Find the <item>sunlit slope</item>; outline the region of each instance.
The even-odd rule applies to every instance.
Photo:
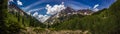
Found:
[[[82,31],[87,30],[94,34],[104,34],[111,33],[109,34],[119,33],[120,29],[120,23],[119,25],[120,21],[120,0],[116,0],[118,1],[114,3],[110,6],[110,8],[99,11],[93,14],[94,15],[85,16],[81,18],[77,16],[72,16],[71,14],[72,18],[70,20],[66,20],[62,23],[58,23],[53,25],[52,27],[56,29],[57,30],[84,30]]]

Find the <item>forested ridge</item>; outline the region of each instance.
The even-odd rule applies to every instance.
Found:
[[[89,31],[93,34],[119,34],[120,30],[120,9],[119,11],[120,7],[120,0],[118,0],[109,7],[111,8],[106,8],[97,12],[96,12],[91,15],[85,16],[82,17],[81,15],[81,17],[77,15],[76,16],[72,15],[69,17],[67,17],[72,19],[66,20],[65,21],[61,23],[57,23],[51,26],[51,28],[55,29],[56,30],[80,30],[84,31],[88,30]],[[64,17],[63,19],[65,19]]]
[[[0,0],[0,4],[1,2],[0,7],[0,34],[17,34],[21,32],[23,31],[21,30],[26,30],[27,27],[32,27],[32,28],[36,27],[45,28],[45,25],[43,24],[33,17],[29,15],[26,15],[25,11],[23,14],[25,15],[21,15],[20,10],[17,10],[21,8],[15,9],[17,8],[11,7],[9,6],[7,1],[9,0]],[[17,7],[16,5],[15,7]],[[11,11],[10,12],[10,10],[11,10]]]

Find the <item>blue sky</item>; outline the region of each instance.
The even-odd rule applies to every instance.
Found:
[[[12,3],[18,4],[16,5],[20,7],[18,8],[20,8],[26,12],[30,12],[32,14],[36,14],[46,16],[46,15],[49,16],[52,14],[47,14],[47,11],[49,11],[45,9],[47,4],[48,4],[53,7],[55,5],[60,5],[63,1],[64,3],[65,8],[66,7],[70,7],[76,10],[83,9],[89,9],[97,11],[95,10],[101,10],[105,8],[109,8],[110,5],[116,1],[117,0],[9,0],[9,2],[14,2]],[[37,17],[36,16],[36,18],[37,18]]]
[[[53,5],[57,4],[61,4],[61,2],[64,2],[66,7],[67,6],[68,6],[76,10],[80,9],[84,9],[89,8],[91,9],[95,6],[93,5],[99,4],[99,7],[96,7],[101,10],[101,9],[106,8],[107,8],[114,2],[116,1],[114,0],[20,0],[18,1],[22,2],[22,5],[19,5],[20,8],[27,12],[28,11],[32,9],[41,8],[43,8],[47,5],[45,4],[49,4],[53,6]],[[13,0],[13,2],[17,4],[17,2],[18,0]],[[44,8],[42,12],[45,11]]]

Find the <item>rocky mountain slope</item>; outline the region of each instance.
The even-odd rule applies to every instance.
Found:
[[[6,3],[1,4],[1,6],[0,7],[3,7],[1,8],[0,9],[1,9],[0,14],[1,18],[0,16],[0,34],[18,34],[18,33],[22,31],[20,30],[26,30],[26,27],[36,27],[45,28],[45,25],[41,23],[33,17],[31,17],[31,16],[26,14],[24,11],[19,8],[18,7],[16,4],[11,4],[7,6],[7,0],[1,0]],[[7,8],[8,6],[8,10]]]
[[[51,16],[45,23],[49,23],[51,25],[55,23],[62,23],[64,20],[68,20],[72,18],[69,18],[71,16],[72,17],[72,15],[76,15],[83,16],[92,15],[94,12],[93,11],[88,9],[80,10],[77,11],[69,7],[67,7],[67,8],[58,13]]]
[[[80,30],[84,31],[87,30],[91,32],[93,34],[119,34],[120,30],[120,26],[119,28],[120,24],[120,9],[119,11],[120,7],[119,9],[120,5],[119,2],[120,4],[120,0],[117,0],[116,2],[111,5],[108,9],[104,9],[94,13],[91,15],[86,16],[82,15],[82,16],[83,17],[77,16],[81,14],[75,15],[73,15],[69,16],[69,20],[65,20],[62,22],[51,25],[50,24],[50,28],[54,28],[56,30]]]

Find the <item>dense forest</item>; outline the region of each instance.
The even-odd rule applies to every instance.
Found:
[[[0,34],[17,34],[22,31],[21,30],[26,30],[26,27],[33,27],[34,28],[34,27],[40,27],[40,28],[44,28],[47,27],[43,24],[38,21],[38,20],[31,16],[30,15],[20,15],[20,11],[16,9],[12,10],[12,11],[9,11],[10,9],[13,9],[13,8],[8,8],[9,6],[8,6],[8,3],[7,0],[0,0],[0,3],[2,3],[2,4],[0,4]],[[17,10],[17,11],[14,11],[14,10]],[[26,14],[24,13],[24,14]],[[8,9],[9,9],[9,10]]]
[[[91,15],[85,16],[81,16],[81,17],[77,15],[73,16],[75,15],[71,15],[70,17],[67,17],[72,19],[66,20],[62,23],[57,23],[51,26],[50,24],[51,28],[52,28],[56,30],[83,30],[83,31],[87,30],[91,32],[93,34],[119,34],[120,30],[120,9],[119,11],[120,7],[120,0],[118,0],[109,7],[111,8],[107,8],[99,11]],[[64,17],[64,19],[65,19],[65,18]]]

